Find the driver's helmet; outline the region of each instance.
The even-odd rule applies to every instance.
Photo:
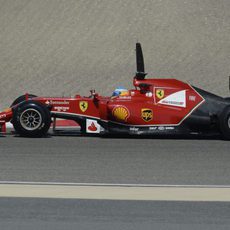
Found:
[[[113,97],[116,96],[128,96],[129,94],[129,92],[126,88],[122,87],[117,87],[114,91],[112,95]]]

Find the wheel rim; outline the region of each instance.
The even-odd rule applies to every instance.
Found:
[[[228,118],[228,127],[230,130],[230,115]]]
[[[23,112],[20,117],[20,122],[23,128],[30,131],[34,131],[35,130],[41,125],[42,121],[42,117],[39,111],[38,111],[34,109],[28,109],[24,111]]]

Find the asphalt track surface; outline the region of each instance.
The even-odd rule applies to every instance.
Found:
[[[143,229],[148,230],[152,229],[167,230],[176,230],[180,229],[193,230],[193,229],[200,230],[225,230],[229,229],[230,223],[230,203],[180,202],[169,202],[129,201],[76,200],[48,199],[34,199],[0,198],[0,217],[1,229],[8,230],[16,229],[24,230],[28,230],[32,229],[37,230],[47,229],[51,230],[76,229],[92,230],[90,229],[103,230],[114,229],[133,230]]]
[[[12,136],[0,137],[0,166],[1,170],[0,179],[2,181],[68,182],[87,183],[143,184],[206,185],[230,185],[230,169],[229,165],[230,159],[230,142],[219,140],[165,139],[146,139],[124,138],[107,138],[91,137],[69,136],[53,136],[46,138],[23,138]]]
[[[0,137],[0,166],[1,172],[0,181],[68,182],[85,183],[117,183],[154,184],[207,185],[230,185],[230,171],[229,166],[230,156],[229,152],[230,142],[219,140],[163,139],[105,138],[70,136],[51,136],[47,138],[22,138],[14,136]],[[123,229],[228,229],[230,224],[230,217],[229,202],[208,202],[158,201],[98,200],[90,199],[84,200],[24,198],[0,198],[0,220],[2,229],[29,229],[77,229]]]

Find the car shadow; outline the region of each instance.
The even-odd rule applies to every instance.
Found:
[[[169,140],[212,140],[224,140],[220,134],[208,135],[200,135],[202,134],[196,135],[178,135],[180,134],[174,135],[165,135],[167,134],[162,135],[158,134],[159,135],[137,135],[117,134],[103,134],[99,135],[87,134],[83,134],[79,132],[60,132],[56,133],[50,134],[51,137],[56,136],[63,136],[68,137],[66,136],[85,137],[97,138],[112,139],[154,139],[158,140],[162,139]]]
[[[197,136],[191,135],[151,135],[141,135],[143,136],[136,135],[138,136],[131,135],[133,136],[127,135],[103,135],[105,136],[101,136],[101,138],[120,139],[148,139],[165,140],[221,140],[226,141],[220,136],[222,135],[215,135],[211,136],[207,135],[195,135]]]
[[[1,137],[3,138],[8,136],[9,135],[13,136],[15,138],[31,138],[36,139],[38,138],[47,139],[59,136],[68,137],[88,137],[93,138],[114,139],[139,139],[168,140],[218,140],[227,141],[229,140],[224,140],[221,135],[217,134],[211,135],[200,135],[202,134],[194,135],[190,134],[186,135],[179,135],[181,134],[173,135],[169,135],[163,134],[165,135],[160,134],[154,135],[137,135],[117,134],[104,134],[98,135],[88,134],[82,133],[78,131],[60,131],[55,133],[51,132],[50,132],[46,135],[42,137],[24,137],[14,132],[12,132],[9,134],[0,134],[0,139]]]

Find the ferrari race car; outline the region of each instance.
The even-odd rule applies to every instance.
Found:
[[[200,134],[204,135],[209,134],[221,134],[224,139],[230,139],[230,98],[223,98],[178,80],[174,79],[145,79],[146,74],[144,68],[144,62],[141,44],[137,42],[136,47],[136,53],[137,71],[133,81],[134,89],[126,90],[121,88],[116,90],[112,96],[101,96],[92,90],[90,96],[86,97],[78,95],[74,97],[40,97],[30,94],[26,94],[16,99],[9,108],[0,113],[0,126],[7,122],[11,122],[15,130],[20,136],[33,137],[41,137],[47,134],[52,122],[56,121],[57,118],[72,120],[79,124],[81,134],[100,135],[105,134],[146,135],[156,135],[161,134],[171,135]]]

